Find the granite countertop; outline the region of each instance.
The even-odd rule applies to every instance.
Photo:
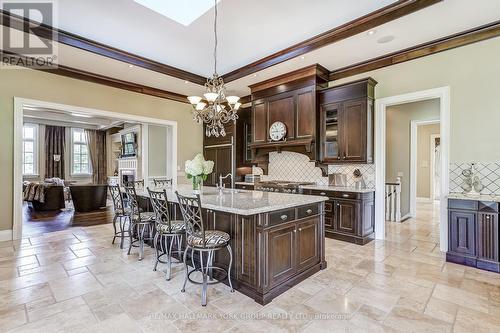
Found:
[[[301,186],[301,188],[306,189],[316,190],[333,191],[345,192],[364,193],[368,193],[373,192],[376,190],[374,189],[368,189],[370,188],[364,189],[357,189],[354,187],[344,187],[325,185],[304,185],[306,186]]]
[[[256,191],[225,189],[220,196],[216,187],[210,187],[204,186],[201,196],[202,207],[208,209],[247,216],[306,205],[310,204],[319,203],[327,200],[328,198],[317,196]],[[176,189],[180,194],[193,196],[192,185],[178,185],[173,188],[166,188],[168,200],[172,202],[178,202],[175,192]],[[148,196],[147,191],[136,191],[139,196]],[[162,190],[162,188],[150,189],[153,190]]]
[[[463,193],[456,192],[448,194],[448,199],[455,199],[466,200],[481,201],[500,202],[500,195],[495,194],[491,195],[483,194],[479,196],[470,196]]]

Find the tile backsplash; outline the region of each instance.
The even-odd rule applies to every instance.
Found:
[[[475,162],[477,172],[483,186],[482,194],[500,194],[500,162]],[[463,192],[462,185],[464,178],[462,171],[470,168],[472,162],[461,162],[459,163],[450,163],[450,171],[449,178],[450,176],[449,188],[450,192]]]
[[[328,185],[328,177],[323,177],[321,169],[315,167],[315,163],[310,161],[306,155],[292,152],[283,152],[281,153],[273,152],[269,154],[269,174],[262,176],[262,180],[278,180],[301,181],[314,182],[320,185]],[[347,180],[348,186],[354,186],[354,182],[353,173],[355,169],[360,169],[363,175],[367,188],[374,188],[375,184],[375,166],[372,164],[348,164],[344,165],[329,165],[328,170],[329,174],[334,173],[343,173],[347,175]],[[254,173],[262,174],[262,171],[258,168],[254,168]]]

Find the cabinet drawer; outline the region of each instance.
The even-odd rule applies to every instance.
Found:
[[[298,216],[297,218],[299,219],[311,216],[318,214],[319,211],[318,204],[313,204],[315,205],[310,205],[298,208]]]
[[[245,185],[241,184],[236,184],[235,187],[237,189],[250,190],[254,190],[254,185],[252,184]]]
[[[333,191],[323,190],[310,190],[310,195],[322,196],[331,197],[333,196]]]
[[[362,194],[361,193],[353,192],[342,192],[336,191],[332,193],[334,198],[348,199],[357,200],[361,199]]]
[[[471,210],[476,211],[478,210],[478,201],[472,200],[451,199],[449,199],[448,202],[448,208],[451,209]]]
[[[295,210],[293,207],[292,209],[282,210],[274,212],[269,213],[268,216],[268,220],[270,226],[275,225],[277,224],[289,222],[295,220]]]

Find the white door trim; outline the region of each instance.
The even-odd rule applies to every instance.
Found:
[[[23,108],[27,105],[40,107],[96,116],[102,116],[119,118],[125,121],[131,121],[139,123],[145,123],[168,126],[172,129],[172,148],[170,163],[170,167],[174,181],[177,181],[177,121],[147,117],[136,115],[75,106],[38,100],[14,97],[14,170],[13,211],[13,226],[12,235],[13,239],[20,239],[22,236],[22,174],[22,139],[23,117]]]
[[[418,130],[418,126],[428,125],[433,124],[439,124],[441,120],[437,119],[431,120],[415,120],[411,121],[410,158],[410,216],[414,218],[416,215],[417,189],[417,164]]]
[[[386,108],[389,106],[437,98],[440,100],[440,120],[441,148],[442,155],[441,162],[441,185],[440,226],[440,247],[441,251],[446,251],[448,247],[447,216],[447,205],[446,198],[449,193],[449,169],[450,109],[450,90],[449,86],[443,87],[377,99],[375,103],[375,152],[376,174],[375,220],[375,237],[378,239],[385,239],[385,205],[384,198],[385,190],[386,126]]]
[[[440,134],[431,134],[430,137],[430,162],[431,160],[430,167],[430,201],[434,202],[436,200],[435,195],[434,187],[435,177],[434,171],[435,169],[435,155],[434,151],[435,147],[435,142],[436,138],[441,138]]]

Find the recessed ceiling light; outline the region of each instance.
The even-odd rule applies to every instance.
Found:
[[[75,113],[71,113],[72,116],[76,117],[87,118],[91,118],[92,116],[85,114]]]
[[[395,36],[391,35],[387,35],[382,37],[377,40],[377,43],[381,44],[388,43],[394,40],[395,38]]]
[[[187,80],[185,80],[184,83],[187,84],[190,82]]]
[[[130,65],[132,64],[128,65],[129,68],[134,68],[134,65]]]
[[[369,35],[374,35],[376,32],[377,31],[373,29],[371,30],[370,30],[366,33]]]
[[[255,77],[257,77],[259,75],[256,73],[252,75]]]
[[[300,59],[303,60],[305,59],[305,56],[301,56]]]
[[[181,1],[163,0],[133,0],[137,3],[170,19],[185,26],[188,26],[203,15],[214,6],[214,0],[185,0]]]

